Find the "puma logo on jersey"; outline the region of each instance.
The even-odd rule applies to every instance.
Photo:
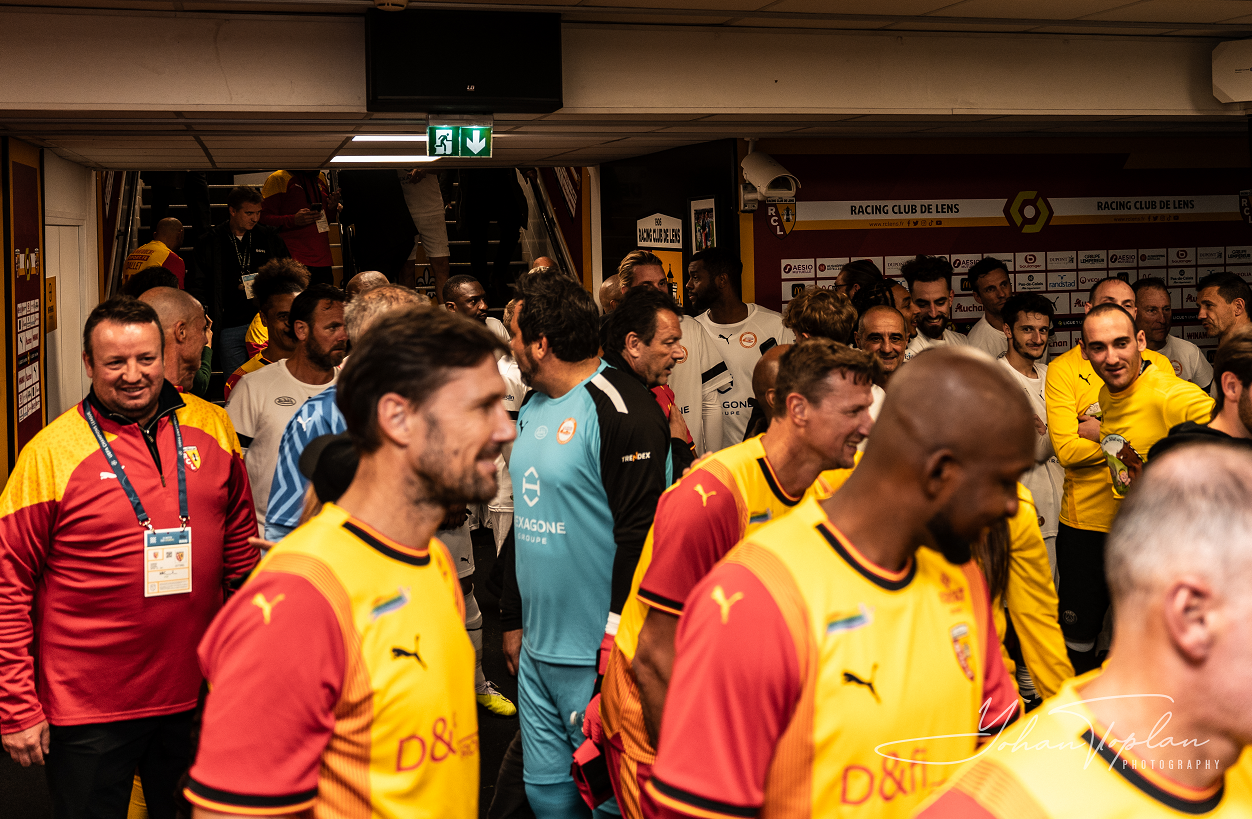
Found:
[[[842,675],[844,684],[854,684],[866,687],[877,702],[882,703],[876,691],[874,684],[874,680],[878,666],[874,663],[868,682],[853,673],[845,670]]]
[[[722,335],[723,334],[718,334],[718,338],[720,338],[724,340],[729,345],[731,339],[730,336]]]
[[[714,588],[710,598],[720,607],[721,613],[721,622],[724,624],[728,623],[731,607],[737,602],[741,601],[744,597],[743,592],[736,592],[729,598],[726,597],[723,587],[719,585]]]
[[[420,635],[415,635],[414,644],[414,650],[410,651],[401,647],[393,647],[391,650],[393,659],[399,659],[407,657],[413,658],[423,669],[427,668],[426,664],[420,656],[418,649]]]
[[[302,431],[307,433],[308,425],[316,419],[316,415],[309,417],[305,417],[301,415],[297,415],[295,420],[300,424]]]
[[[252,604],[258,607],[262,613],[264,622],[266,625],[270,624],[273,608],[280,602],[285,599],[285,594],[279,594],[271,601],[267,601],[264,595],[258,592],[252,599]]]
[[[697,484],[694,488],[697,493],[702,497],[702,506],[707,508],[707,502],[709,498],[717,494],[717,491],[707,492],[703,489],[702,484]]]
[[[1089,377],[1085,374],[1079,374],[1078,377],[1090,386],[1090,382]]]

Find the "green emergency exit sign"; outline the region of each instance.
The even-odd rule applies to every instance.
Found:
[[[428,129],[427,156],[436,157],[479,157],[490,158],[492,154],[492,125],[430,125]]]

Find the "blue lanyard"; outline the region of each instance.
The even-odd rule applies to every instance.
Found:
[[[125,493],[141,525],[151,531],[153,526],[133,486],[100,428],[93,408],[84,401],[85,416],[91,430],[95,436],[99,446]],[[177,473],[180,516],[183,529],[187,527],[189,519],[186,485],[183,442],[179,423],[176,414],[170,414],[176,441]]]

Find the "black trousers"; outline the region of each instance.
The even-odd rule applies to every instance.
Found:
[[[126,819],[135,772],[139,772],[150,819],[174,819],[176,812],[176,791],[179,781],[191,762],[191,729],[194,710],[177,714],[107,723],[67,726],[50,726],[50,752],[46,759],[46,771],[55,819]]]
[[[1105,575],[1105,533],[1078,529],[1060,523],[1056,541],[1056,550],[1059,586],[1058,594],[1059,600],[1058,620],[1067,642],[1085,643],[1095,641],[1101,632],[1110,601],[1109,591]]]

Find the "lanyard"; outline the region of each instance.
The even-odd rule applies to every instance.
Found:
[[[99,446],[125,493],[141,525],[150,531],[154,528],[133,486],[100,428],[93,407],[85,404],[85,416],[91,430],[95,436]],[[180,516],[182,528],[186,528],[189,520],[183,447],[183,442],[179,423],[176,414],[172,414],[171,419],[176,440],[177,452],[177,472]]]
[[[245,240],[247,244],[246,252],[241,253],[240,246],[244,243],[234,237],[233,232],[231,236],[232,242],[240,269],[241,275],[246,275],[250,272],[249,268],[251,257],[251,230],[245,234]]]

